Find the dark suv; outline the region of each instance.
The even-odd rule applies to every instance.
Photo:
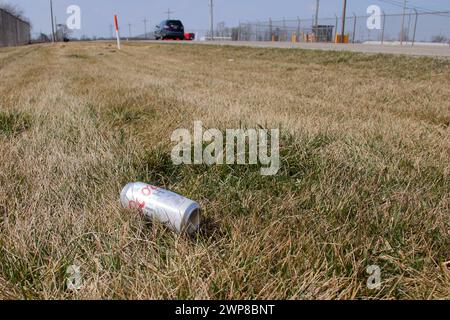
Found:
[[[158,25],[156,27],[154,34],[156,40],[172,39],[179,40],[184,40],[184,27],[181,21],[177,20],[164,20]]]

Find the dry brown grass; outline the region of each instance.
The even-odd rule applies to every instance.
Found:
[[[52,299],[57,298],[196,298],[257,299],[450,298],[450,270],[443,264],[450,260],[449,181],[449,158],[450,64],[448,60],[313,51],[172,45],[126,45],[120,53],[109,43],[74,43],[66,45],[46,45],[0,50],[0,297],[8,298]],[[282,168],[276,177],[260,177],[258,168],[243,166],[174,166],[170,159],[170,134],[176,128],[192,128],[194,120],[202,120],[206,126],[223,129],[244,126],[280,127],[282,131]],[[204,209],[202,232],[193,239],[178,236],[158,225],[148,226],[138,214],[121,210],[118,200],[120,190],[128,181],[148,181],[198,200]],[[66,268],[73,264],[81,266],[84,287],[75,293],[66,289]],[[382,289],[367,290],[367,266],[380,265],[382,273]]]

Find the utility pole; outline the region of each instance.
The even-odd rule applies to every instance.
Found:
[[[409,12],[408,17],[406,32],[406,41],[408,41],[410,33],[411,21],[411,12],[410,14]]]
[[[274,41],[273,25],[272,20],[273,19],[269,18],[269,27],[270,37],[270,41]]]
[[[404,33],[404,19],[405,21],[406,8],[407,0],[404,0],[403,10],[402,17],[401,27],[401,31],[400,35],[401,39],[400,38],[401,45],[403,45]]]
[[[52,33],[52,41],[54,44],[55,40],[55,31],[54,27],[53,10],[53,5],[52,0],[50,0],[50,9],[51,17]]]
[[[210,26],[211,40],[215,41],[214,40],[214,19],[213,15],[214,13],[213,9],[214,3],[213,5],[213,0],[210,0]]]
[[[346,19],[346,12],[347,0],[344,0],[343,10],[342,19],[341,37],[341,43],[344,43],[345,25]]]
[[[131,31],[131,25],[132,24],[128,23],[129,31],[129,38],[133,37],[132,36]]]
[[[148,38],[147,37],[147,22],[148,20],[146,18],[143,20],[144,24],[144,31],[145,29],[144,39]]]
[[[170,7],[167,12],[165,12],[168,16],[168,20],[172,19],[171,18],[171,16],[170,15],[174,13],[174,12],[170,10]]]
[[[318,26],[318,22],[319,10],[320,0],[316,0],[316,6],[315,21],[315,26]]]
[[[114,38],[113,37],[113,26],[111,23],[109,27],[110,27],[110,39]]]
[[[58,39],[58,27],[56,14],[54,18],[55,32],[55,40],[56,42],[60,41]]]
[[[414,46],[415,42],[416,35],[417,25],[418,17],[418,13],[417,9],[414,8],[415,14],[415,18],[414,31],[413,35],[412,46]]]
[[[355,43],[356,32],[357,18],[356,14],[353,11],[354,21],[353,30],[352,43]]]

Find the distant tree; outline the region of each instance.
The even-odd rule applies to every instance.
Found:
[[[16,5],[11,4],[3,1],[0,1],[0,9],[2,9],[5,11],[18,18],[29,23],[30,23],[29,19],[25,17],[24,16],[24,12],[21,8]]]
[[[444,43],[448,42],[448,40],[445,36],[441,35],[437,35],[432,37],[432,42],[435,43]]]
[[[239,28],[232,28],[232,39],[233,41],[237,41],[239,37]]]
[[[50,42],[50,40],[49,36],[45,35],[47,34],[41,33],[40,34],[37,39],[37,41],[42,42]]]
[[[58,24],[57,27],[56,33],[56,37],[57,41],[65,41],[69,39],[72,33],[72,30],[67,27],[67,25],[63,24]]]
[[[408,28],[404,28],[403,30],[403,34],[400,31],[399,37],[400,41],[404,41],[406,42],[410,40],[409,37],[409,32]],[[403,35],[403,39],[400,38],[402,38],[402,34]]]
[[[23,14],[23,10],[17,6],[15,5],[10,4],[3,1],[1,1],[0,4],[0,9],[2,9],[17,17],[22,18]]]

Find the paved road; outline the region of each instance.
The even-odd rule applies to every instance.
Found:
[[[185,41],[184,44],[203,44],[226,45],[241,46],[279,48],[295,48],[315,50],[340,51],[347,51],[367,53],[406,54],[404,55],[423,56],[446,57],[450,58],[450,46],[419,45],[409,46],[370,44],[344,44],[322,43],[299,43],[277,42],[258,42],[236,41]]]

